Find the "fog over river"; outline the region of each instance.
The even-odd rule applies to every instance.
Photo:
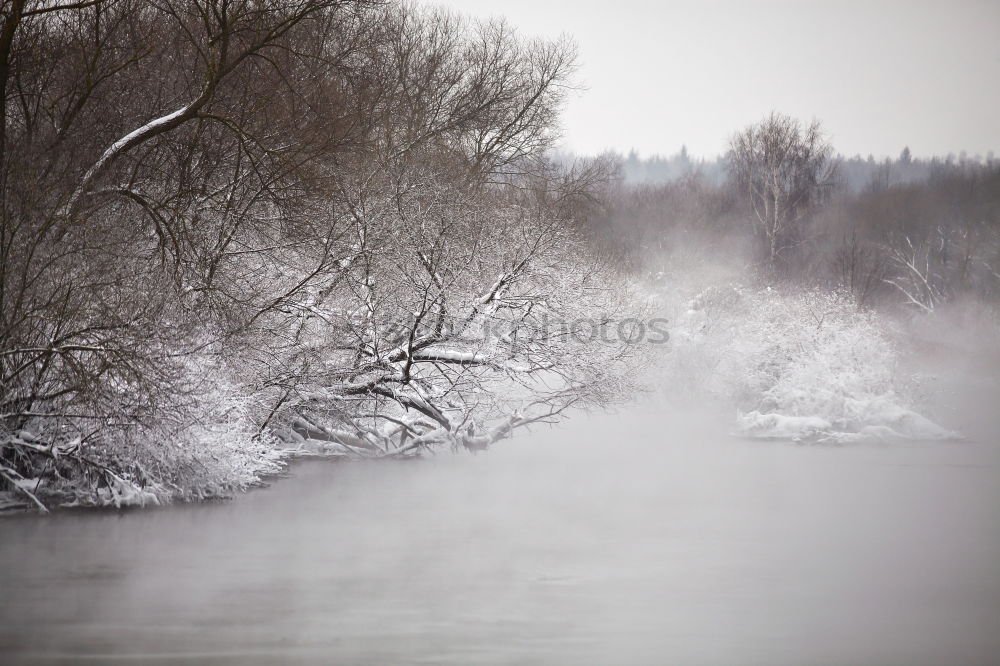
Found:
[[[287,477],[230,501],[131,511],[63,512],[44,520],[29,515],[0,522],[0,650],[4,663],[413,664],[986,664],[1000,660],[1000,450],[995,425],[996,385],[986,379],[964,379],[946,391],[951,426],[964,430],[970,441],[822,446],[733,438],[731,410],[672,408],[657,394],[612,414],[575,416],[558,428],[541,427],[502,443],[485,454],[444,454],[417,461],[348,463],[312,459],[294,463]]]
[[[1000,0],[842,2],[447,0],[0,0],[0,666],[61,664],[207,666],[1000,666],[1000,156]]]

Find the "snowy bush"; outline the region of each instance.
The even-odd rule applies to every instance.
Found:
[[[196,418],[175,428],[162,424],[136,434],[146,440],[115,453],[119,463],[129,461],[139,477],[167,490],[171,497],[185,500],[225,496],[259,483],[264,476],[279,471],[287,453],[270,434],[259,432],[251,416],[249,398],[242,395],[233,386],[224,386],[198,396],[203,403]]]
[[[0,472],[26,496],[38,498],[47,505],[80,506],[143,506],[174,501],[226,496],[260,482],[264,476],[279,471],[288,452],[269,433],[263,432],[252,417],[260,411],[254,396],[217,362],[198,357],[185,359],[177,385],[184,387],[185,399],[162,411],[160,418],[120,424],[108,423],[98,434],[87,439],[72,428],[73,423],[52,419],[36,419],[15,433],[6,433],[5,442],[21,451],[20,470],[4,465]]]
[[[941,439],[954,435],[911,410],[909,382],[897,372],[899,353],[878,314],[858,308],[847,294],[804,290],[788,292],[738,285],[710,288],[695,296],[677,318],[670,361],[665,371],[673,384],[731,401],[738,408],[737,431],[744,436],[836,441],[894,438]]]

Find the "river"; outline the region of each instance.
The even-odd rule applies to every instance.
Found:
[[[652,398],[613,414],[574,417],[563,426],[538,428],[478,455],[439,455],[420,461],[353,463],[311,459],[293,463],[286,477],[229,501],[130,511],[64,511],[47,518],[10,516],[0,523],[0,661],[6,664],[85,663],[227,664],[886,664],[1000,664],[1000,448],[987,399],[964,426],[980,433],[973,441],[821,447],[734,439],[727,433],[733,416],[729,411],[670,410]]]

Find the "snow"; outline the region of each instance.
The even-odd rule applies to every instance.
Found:
[[[95,172],[100,170],[106,162],[132,142],[139,138],[163,125],[167,124],[187,112],[189,105],[185,105],[175,111],[152,120],[119,139],[108,148],[91,168],[90,172]]]
[[[769,439],[790,439],[796,441],[811,441],[821,443],[847,443],[909,439],[928,440],[959,439],[958,433],[946,430],[916,412],[905,409],[884,396],[870,401],[848,400],[858,410],[854,419],[849,421],[832,422],[820,416],[793,416],[755,411],[737,414],[736,433],[743,437]]]
[[[814,435],[832,429],[832,423],[818,416],[786,416],[774,413],[764,414],[756,411],[745,414],[739,414],[737,420],[738,432],[744,436],[766,438],[793,439]]]
[[[160,501],[157,492],[148,488],[141,487],[135,483],[113,474],[108,474],[108,485],[97,490],[97,494],[102,504],[111,505],[116,507],[158,505]]]
[[[838,443],[910,439],[941,440],[960,438],[959,434],[940,426],[915,409],[911,379],[899,370],[899,350],[888,333],[887,323],[874,313],[859,310],[847,296],[822,292],[754,288],[739,284],[707,289],[682,305],[672,336],[671,358],[662,372],[686,392],[721,398],[737,406],[735,433],[743,437]]]
[[[414,354],[414,359],[419,360],[436,360],[444,362],[461,363],[471,364],[474,363],[485,363],[489,361],[489,357],[485,355],[472,352],[463,351],[452,349],[432,349]]]
[[[127,149],[135,142],[160,127],[171,122],[185,114],[189,109],[191,105],[186,105],[176,110],[148,122],[117,140],[105,150],[101,156],[86,172],[61,213],[66,214],[72,209],[76,202],[89,186],[91,182],[118,154]]]

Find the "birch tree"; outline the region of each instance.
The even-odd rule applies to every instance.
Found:
[[[802,241],[803,222],[813,208],[822,202],[831,185],[834,173],[833,148],[826,139],[819,123],[815,121],[806,126],[787,116],[772,112],[768,117],[736,134],[730,141],[728,160],[732,176],[743,191],[752,213],[751,222],[760,243],[765,264],[772,270],[789,250]]]

